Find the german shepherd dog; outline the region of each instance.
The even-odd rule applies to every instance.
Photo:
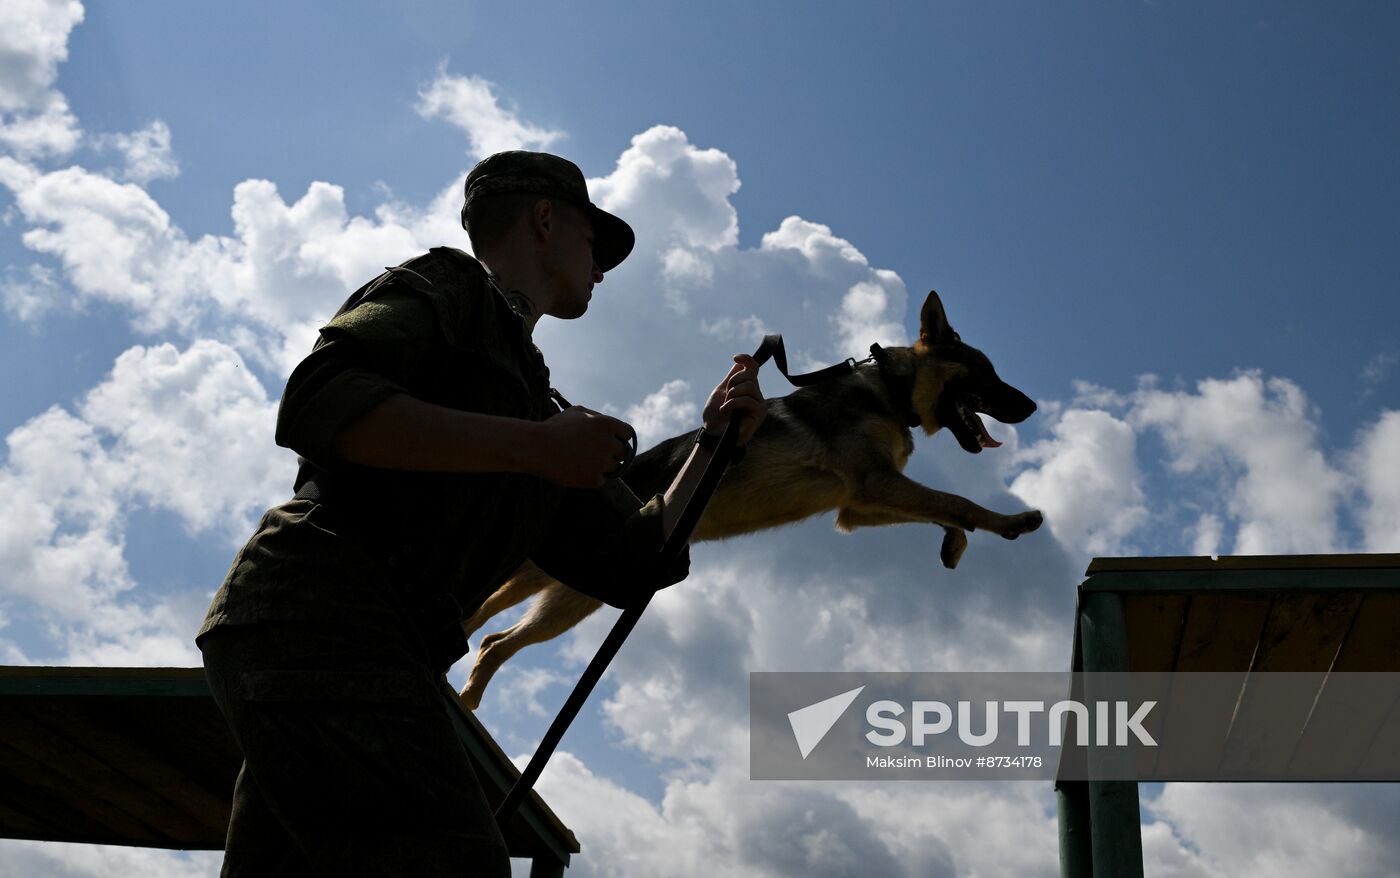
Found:
[[[691,540],[713,540],[788,524],[835,509],[837,529],[846,532],[861,527],[926,521],[945,528],[940,555],[944,567],[955,568],[967,545],[966,532],[982,528],[1010,540],[1037,529],[1043,521],[1039,510],[1000,515],[959,496],[927,488],[901,474],[914,446],[910,427],[918,425],[930,436],[946,426],[963,449],[973,454],[1000,445],[986,430],[978,413],[1012,424],[1022,422],[1036,410],[1034,402],[998,377],[988,357],[960,340],[948,323],[939,296],[931,291],[921,309],[919,340],[912,346],[879,349],[874,362],[858,364],[852,373],[767,401],[767,416],[748,444],[746,459],[726,473]],[[538,597],[521,620],[506,630],[484,637],[460,700],[474,711],[494,671],[523,647],[557,637],[595,611],[602,603],[567,587],[527,561],[463,625],[469,637],[491,617],[533,595]],[[641,498],[664,492],[691,452],[695,431],[666,440],[636,458],[623,480]]]

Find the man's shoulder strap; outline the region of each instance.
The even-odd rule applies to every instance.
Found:
[[[483,265],[471,255],[455,248],[439,246],[387,270],[415,288],[421,288],[464,283],[470,285],[489,282],[490,277]]]
[[[449,258],[465,268],[486,274],[485,268],[474,256],[456,248],[445,246],[431,247],[428,254],[435,254]]]
[[[375,301],[397,284],[412,290],[430,303],[440,329],[449,342],[458,343],[464,336],[463,328],[476,305],[474,300],[491,287],[489,275],[479,261],[463,251],[448,247],[436,247],[394,266],[386,268],[385,272],[361,288],[343,304],[331,322],[332,326],[354,320],[350,312]],[[372,316],[366,311],[365,318]]]

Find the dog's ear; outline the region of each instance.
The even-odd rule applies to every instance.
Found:
[[[954,342],[959,340],[957,333],[953,331],[947,319],[940,299],[936,291],[931,290],[922,307],[920,318],[920,343],[926,346]]]

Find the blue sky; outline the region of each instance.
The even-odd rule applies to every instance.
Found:
[[[520,145],[565,153],[585,170],[597,198],[638,227],[638,252],[604,282],[586,318],[542,327],[537,337],[566,396],[632,419],[649,441],[686,429],[731,352],[753,349],[756,326],[784,333],[800,362],[816,365],[913,338],[924,293],[938,288],[954,326],[1042,407],[1025,425],[989,427],[1007,446],[971,459],[943,435],[920,439],[909,475],[1000,510],[1043,508],[1048,528],[1013,544],[976,534],[958,572],[935,567],[936,536],[917,526],[834,534],[829,518],[697,550],[693,580],[658,601],[543,787],[586,844],[578,874],[615,875],[635,842],[596,818],[611,807],[649,844],[736,875],[857,874],[841,865],[874,854],[914,874],[1055,874],[1049,791],[1021,786],[792,788],[750,783],[730,760],[746,730],[742,691],[747,670],[1025,669],[1067,661],[1073,588],[1091,555],[1400,550],[1400,247],[1396,39],[1400,13],[1378,4],[888,4],[861,10],[838,4],[93,4],[28,1],[0,14],[0,366],[11,378],[0,398],[0,478],[9,508],[0,514],[0,648],[9,663],[195,664],[189,637],[233,552],[263,508],[286,494],[291,462],[269,439],[284,376],[342,298],[379,269],[437,243],[468,246],[451,221],[462,176],[484,150]],[[1364,875],[1394,861],[1400,838],[1359,815],[1400,812],[1394,789],[1167,787],[1146,800],[1148,860],[1161,875],[1303,875],[1333,852]],[[528,753],[545,720],[603,629],[596,618],[558,643],[525,652],[503,670],[481,713],[511,753]],[[208,859],[0,843],[0,862],[86,876],[135,863],[173,875],[212,875]],[[1025,835],[1023,849],[995,854],[985,843],[999,828]],[[1321,839],[1311,852],[1289,848],[1304,825]],[[830,842],[819,862],[801,840]],[[779,826],[790,847],[763,842]]]
[[[1049,394],[1078,378],[1114,385],[1146,371],[1189,381],[1243,367],[1291,376],[1327,409],[1326,438],[1343,443],[1372,410],[1355,389],[1375,363],[1393,380],[1396,256],[1392,247],[1397,180],[1388,170],[1398,121],[1389,108],[1396,73],[1386,47],[1394,23],[1377,8],[1231,4],[1181,10],[1146,5],[898,8],[867,16],[805,4],[583,9],[566,3],[533,7],[528,23],[508,6],[444,5],[315,7],[154,3],[121,10],[97,7],[75,32],[60,86],[86,128],[118,132],[159,117],[176,133],[181,176],[151,184],[162,206],[190,234],[229,231],[228,193],[242,178],[270,178],[290,196],[316,179],[343,185],[352,214],[373,208],[378,180],[408,201],[422,201],[463,161],[461,138],[413,112],[411,96],[445,61],[455,73],[486,76],[537,123],[569,132],[559,145],[593,174],[605,169],[633,134],[659,123],[678,125],[697,143],[723,148],[742,168],[740,244],[749,245],[788,214],[816,217],[916,286],[935,286],[967,303],[963,322],[1011,336],[1023,351],[1033,338],[1066,340],[1053,357],[1037,350],[1035,395]],[[512,35],[524,32],[539,41],[527,52]]]

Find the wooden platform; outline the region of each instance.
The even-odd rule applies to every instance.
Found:
[[[1195,780],[1295,777],[1298,763],[1321,768],[1306,775],[1311,780],[1348,780],[1362,777],[1393,778],[1400,769],[1400,696],[1357,681],[1368,676],[1392,687],[1400,665],[1400,554],[1219,557],[1096,558],[1079,588],[1071,667],[1109,681],[1117,671],[1152,677],[1163,688],[1152,696],[1163,708],[1149,728],[1162,747],[1152,755],[1151,776]],[[1091,751],[1088,782],[1059,782],[1062,876],[1129,878],[1142,875],[1137,783],[1096,779],[1094,760],[1114,758]],[[1172,706],[1188,688],[1191,717],[1210,716],[1210,721],[1173,722]],[[1203,706],[1201,686],[1184,678],[1205,673],[1222,683],[1206,695],[1219,703]],[[1091,701],[1114,694],[1086,692]]]
[[[215,851],[223,847],[233,786],[242,759],[208,690],[200,668],[0,667],[0,837]],[[557,873],[579,849],[578,840],[535,793],[504,832],[512,856],[535,860],[537,874]],[[519,774],[481,724],[452,700],[454,721],[493,808]]]
[[[1080,595],[1112,592],[1122,597],[1129,670],[1135,672],[1400,672],[1400,554],[1354,555],[1244,556],[1213,558],[1097,558],[1090,565]],[[1076,646],[1076,662],[1083,660]]]

